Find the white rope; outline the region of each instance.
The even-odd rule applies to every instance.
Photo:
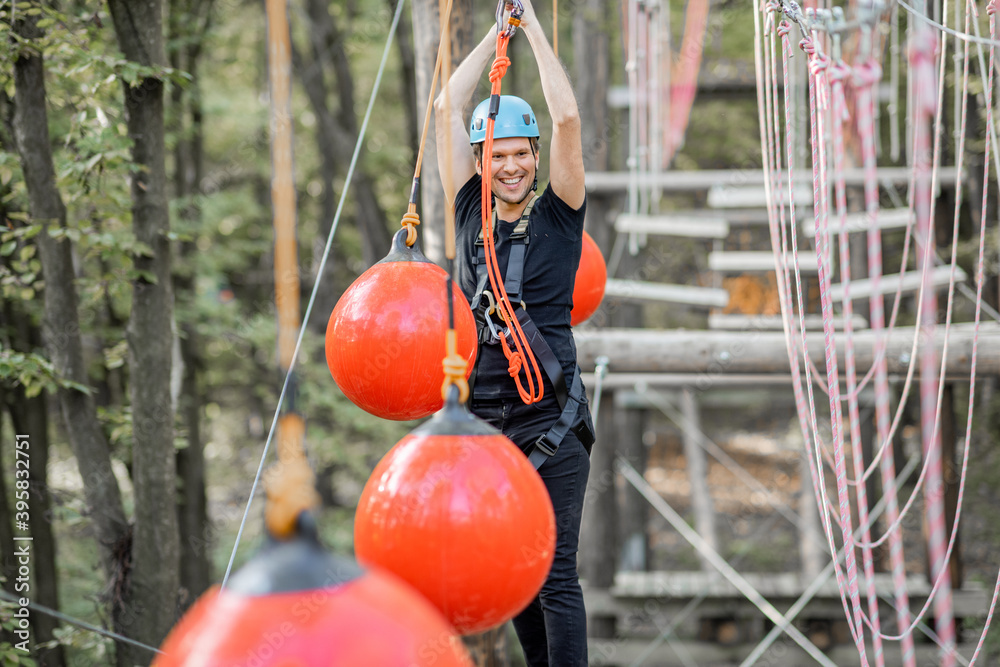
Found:
[[[307,324],[321,285],[325,267],[331,250],[334,236],[338,226],[360,153],[395,33],[398,26],[405,0],[400,0],[397,5],[369,101],[352,157],[341,195],[317,272],[317,277],[303,319],[289,367],[284,379],[272,422],[251,489],[221,587],[225,588],[232,569],[247,519],[260,480],[273,438],[283,402],[288,390],[289,382],[296,364]]]
[[[908,12],[912,16],[941,32],[943,32],[953,36],[960,40],[978,44],[1000,46],[1000,41],[969,34],[950,28],[920,13],[912,7],[902,0],[896,0],[896,3]],[[975,30],[978,32],[978,25]]]

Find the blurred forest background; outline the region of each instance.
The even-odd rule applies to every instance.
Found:
[[[182,611],[224,573],[281,386],[275,354],[267,67],[263,3],[232,0],[0,2],[0,406],[0,566],[5,588],[13,591],[12,533],[15,513],[14,434],[30,435],[33,601],[157,646]],[[419,0],[405,9],[318,299],[298,366],[301,411],[307,418],[307,448],[325,504],[319,521],[325,543],[336,552],[351,553],[354,503],[374,463],[414,425],[386,422],[362,412],[343,397],[329,375],[322,350],[326,321],[340,294],[361,272],[384,255],[407,204],[427,90],[426,64],[436,46],[438,1]],[[295,166],[303,307],[312,288],[397,0],[290,0],[288,11],[293,33]],[[673,159],[676,169],[760,168],[750,3],[713,2],[701,71],[752,82],[747,89],[697,100],[684,146]],[[600,0],[565,0],[557,6],[562,58],[574,80],[591,133],[584,137],[589,169],[625,169],[627,110],[608,108],[606,88],[625,85],[619,9]],[[148,664],[149,654],[33,612],[32,637],[43,665]],[[494,4],[455,1],[456,60],[492,26]],[[505,88],[544,108],[530,49],[515,36]],[[433,197],[433,155],[426,170],[422,234],[440,237],[440,199]],[[251,514],[236,566],[251,556],[262,539],[262,503]],[[660,263],[661,271],[697,272],[682,242],[668,250],[677,262]],[[647,311],[647,324],[684,325],[688,312]],[[0,664],[33,664],[1,641],[12,639],[7,625],[0,640]],[[552,8],[540,1],[535,9],[551,35]],[[681,32],[685,7],[673,2],[671,25]],[[599,218],[592,233],[604,246],[610,234]],[[592,326],[615,320],[599,314]]]

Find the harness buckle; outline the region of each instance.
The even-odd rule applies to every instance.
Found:
[[[533,448],[540,451],[548,457],[552,457],[556,453],[558,446],[551,445],[546,438],[546,434],[544,434],[535,441]]]

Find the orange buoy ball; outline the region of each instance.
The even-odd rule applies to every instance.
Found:
[[[460,634],[474,634],[498,625],[518,614],[537,595],[551,568],[555,545],[555,518],[546,488],[527,458],[510,440],[456,403],[454,390],[443,411],[400,441],[377,465],[364,488],[355,516],[355,552],[360,562],[386,568],[408,582],[440,610]]]
[[[597,244],[588,233],[584,231],[581,257],[575,280],[573,299],[573,307],[571,313],[571,324],[574,326],[587,320],[598,308],[603,298],[607,281],[607,270],[604,258]]]
[[[446,355],[445,335],[449,324],[446,290],[447,272],[425,258],[417,245],[406,247],[404,228],[395,234],[390,254],[362,274],[340,298],[329,319],[325,341],[327,363],[337,385],[351,401],[371,414],[390,420],[410,420],[430,416],[443,405],[441,390],[444,379],[442,361]],[[466,360],[470,373],[477,348],[476,328],[472,312],[457,285],[453,285],[453,302],[458,354]]]
[[[352,561],[327,555],[313,538],[274,545],[260,554],[233,578],[230,586],[222,591],[215,587],[201,597],[168,635],[152,667],[216,667],[224,665],[247,667],[366,667],[381,666],[472,667],[473,663],[459,638],[440,613],[414,590],[389,572],[361,569]]]

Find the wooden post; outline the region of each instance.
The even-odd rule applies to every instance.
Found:
[[[622,543],[620,562],[620,569],[624,571],[644,571],[648,569],[648,540],[647,529],[649,509],[649,503],[641,494],[630,485],[626,484],[623,495],[620,538]],[[647,457],[646,447],[643,441],[647,413],[645,409],[623,408],[621,411],[623,419],[620,429],[622,449],[621,454],[637,471],[645,472]]]
[[[612,373],[699,373],[694,389],[705,388],[717,378],[741,374],[790,373],[785,336],[781,331],[768,331],[752,327],[742,331],[662,331],[643,329],[574,330],[580,366],[585,370],[594,369],[596,356],[608,356]],[[946,374],[967,377],[971,369],[973,333],[971,325],[953,324],[949,336]],[[1000,325],[984,321],[980,326],[977,371],[985,376],[1000,373]],[[913,327],[896,327],[887,337],[888,373],[906,373],[910,362],[909,356],[915,333]],[[875,332],[866,330],[854,332],[855,360],[858,373],[866,373],[872,364]],[[817,365],[825,367],[825,342],[823,332],[809,332],[806,337],[810,356]],[[931,342],[940,352],[943,348],[944,328],[939,326]],[[842,336],[837,338],[838,359],[843,362],[844,346]]]
[[[702,434],[699,409],[694,392],[691,388],[685,387],[682,393],[681,409],[684,421],[682,425],[683,444],[691,489],[691,499],[696,529],[699,534],[712,549],[718,551],[718,542],[716,536],[713,501],[707,485],[707,463],[704,450],[700,444]],[[709,572],[715,572],[714,566],[699,551],[699,557],[702,563],[702,569]]]
[[[940,431],[945,523],[946,531],[950,531],[953,525],[957,506],[958,480],[958,471],[956,467],[956,433],[954,407],[954,387],[952,383],[945,383],[942,396]],[[963,565],[961,561],[961,546],[960,536],[955,538],[955,544],[948,565],[951,586],[956,589],[961,588],[964,576]],[[926,568],[927,581],[933,584],[930,558],[928,553]],[[925,537],[929,534],[925,524]],[[946,540],[951,533],[947,533]]]
[[[616,570],[618,513],[616,498],[616,473],[614,467],[618,437],[613,393],[605,390],[596,424],[597,438],[591,454],[591,468],[583,514],[579,561],[581,578],[585,580],[587,588],[606,591],[613,586]],[[596,638],[613,638],[616,630],[616,617],[599,612],[588,614],[588,636]]]

